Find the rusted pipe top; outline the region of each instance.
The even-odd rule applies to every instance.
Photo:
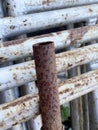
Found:
[[[34,51],[34,55],[36,68],[37,78],[39,93],[40,101],[40,105],[42,117],[42,121],[43,125],[42,130],[62,130],[61,115],[60,110],[59,99],[57,83],[57,74],[56,70],[55,53],[55,48],[53,42],[49,42],[51,41],[48,42],[40,43],[33,46]]]

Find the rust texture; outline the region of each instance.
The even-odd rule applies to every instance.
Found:
[[[36,44],[33,47],[34,51],[34,55],[36,68],[37,78],[39,93],[40,101],[40,105],[42,117],[43,127],[42,125],[42,130],[60,130],[62,129],[61,118],[60,109],[59,98],[57,82],[56,61],[55,63],[55,50],[53,42],[42,43]]]
[[[23,42],[29,38],[23,38],[21,39],[15,40],[4,42],[3,41],[3,46],[6,47],[8,46],[21,44]]]
[[[82,27],[75,29],[68,30],[70,35],[69,34],[69,39],[71,39],[71,43],[72,45],[77,44],[75,43],[79,40],[82,40],[83,36],[90,30],[90,27],[89,26],[83,27],[85,28]],[[93,26],[91,28],[93,31]]]

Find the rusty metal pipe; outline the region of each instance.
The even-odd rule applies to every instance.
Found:
[[[53,42],[49,42],[45,43],[42,43],[36,44],[33,46],[34,54],[35,64],[36,68],[37,80],[39,92],[40,104],[41,111],[42,117],[42,124],[43,122],[42,130],[62,130],[61,116],[60,111],[59,98],[57,82],[56,61],[55,63],[55,50]]]

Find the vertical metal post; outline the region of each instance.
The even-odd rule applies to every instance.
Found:
[[[34,52],[35,64],[36,66],[37,80],[39,92],[40,101],[40,105],[42,117],[42,124],[43,122],[42,130],[62,130],[61,115],[60,111],[59,98],[57,82],[56,61],[55,63],[55,50],[53,42],[45,42],[47,43],[42,43],[36,44],[33,46]]]
[[[81,98],[78,98],[70,102],[70,109],[71,115],[72,125],[72,129],[75,130],[82,130],[82,106],[81,108],[82,101],[81,103]],[[75,67],[69,70],[68,71],[68,78],[70,78],[78,75],[79,74],[78,70],[79,72],[78,67]],[[69,29],[70,29],[74,28],[74,24],[71,24],[66,27]],[[68,50],[73,50],[76,48],[72,47],[69,47]]]
[[[88,99],[89,113],[89,130],[97,130],[98,128],[98,90],[95,91],[88,94]],[[98,62],[94,62],[96,63],[91,63],[86,66],[86,71],[95,70],[93,69],[98,69]],[[87,22],[87,25],[92,25],[96,24],[97,20],[97,18],[91,18],[93,19],[89,19]],[[94,40],[90,43],[88,44],[93,44],[97,42]],[[87,130],[86,128],[85,130]]]
[[[97,130],[98,128],[98,89],[96,90],[95,91],[88,94],[88,98],[89,110],[89,128],[90,126],[89,130]],[[98,69],[98,61],[97,61],[94,63],[88,64],[87,69],[87,71]]]

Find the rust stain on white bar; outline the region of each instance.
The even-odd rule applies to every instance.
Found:
[[[34,60],[22,63],[19,64],[6,67],[0,69],[0,91],[6,90],[7,89],[12,88],[16,86],[19,86],[24,84],[35,80],[36,78],[36,74],[34,61],[32,61]],[[56,53],[56,58],[57,72],[61,72],[62,71],[67,70],[76,66],[84,64],[98,59],[98,44],[93,44],[95,45],[91,45],[86,47],[81,48],[71,51],[61,53],[57,54]]]
[[[98,3],[98,0],[20,0],[19,2],[16,0],[6,0],[6,7],[8,11],[8,14],[11,14],[13,16],[18,15],[16,14],[21,15],[22,13],[25,14],[32,12],[35,13],[33,12],[43,11],[55,9],[59,9],[67,7],[75,6],[80,5],[84,5],[89,4]]]
[[[69,45],[73,46],[77,46],[76,47],[80,45],[85,42],[92,41],[90,40],[98,39],[98,24],[93,26],[83,27],[79,28],[65,31],[61,31],[56,33],[52,33],[38,36],[30,38],[31,39],[26,39],[16,40],[8,42],[0,43],[0,63],[7,62],[5,61],[10,61],[20,59],[28,56],[32,56],[33,55],[32,46],[33,45],[40,42],[53,41],[55,45],[56,50],[62,49],[63,48]]]
[[[9,128],[15,125],[23,122],[31,118],[32,117],[33,119],[38,115],[40,114],[39,107],[39,100],[38,93],[33,94],[27,95],[9,103],[7,103],[3,105],[0,106],[0,130],[8,129]],[[98,70],[94,71],[92,71],[79,76],[73,78],[65,81],[63,82],[59,82],[58,85],[59,89],[58,90],[59,92],[60,104],[63,104],[76,98],[83,95],[88,93],[98,88]]]
[[[94,5],[90,5],[79,7],[75,7],[67,9],[61,9],[57,11],[58,10],[44,12],[31,14],[22,16],[15,17],[11,17],[1,18],[0,21],[0,31],[1,29],[0,38],[2,38],[9,37],[18,35],[26,33],[33,32],[39,30],[47,29],[49,28],[61,26],[67,24],[69,24],[71,22],[78,22],[82,20],[82,21],[92,17],[97,17],[98,15],[98,4],[92,4]],[[86,13],[85,14],[85,15],[82,14]]]

